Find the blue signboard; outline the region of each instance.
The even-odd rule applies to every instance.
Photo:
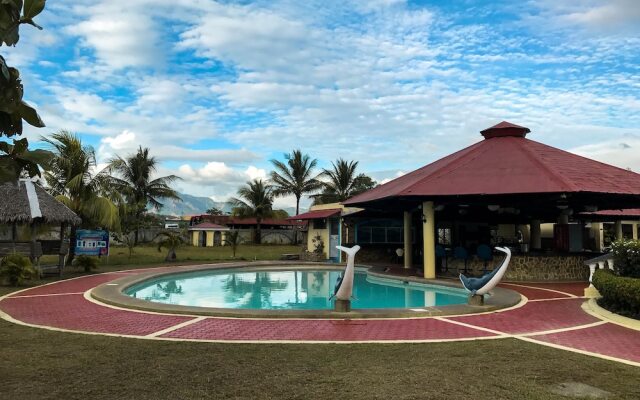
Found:
[[[77,230],[76,234],[75,251],[75,255],[103,256],[107,256],[109,253],[109,232],[102,230]]]

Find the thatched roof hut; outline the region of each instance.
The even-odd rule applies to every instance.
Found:
[[[17,184],[11,183],[0,184],[0,224],[31,224],[35,222],[39,224],[52,224],[60,225],[64,224],[77,225],[81,224],[81,218],[77,216],[74,212],[43,189],[43,188],[29,180],[20,180]]]

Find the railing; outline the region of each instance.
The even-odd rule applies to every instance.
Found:
[[[585,261],[585,265],[589,266],[590,272],[589,278],[590,286],[588,286],[593,288],[592,279],[597,267],[600,269],[604,269],[606,263],[609,269],[613,271],[614,264],[613,253],[608,253]]]

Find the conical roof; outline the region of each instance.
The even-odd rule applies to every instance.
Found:
[[[16,183],[8,183],[0,184],[0,224],[15,223],[30,223],[35,221],[39,221],[48,224],[54,224],[67,223],[73,225],[79,225],[82,221],[74,212],[47,192],[42,187],[27,180],[22,180]]]
[[[589,159],[525,138],[530,129],[504,121],[499,124],[481,131],[485,139],[477,143],[373,189],[347,200],[345,204],[358,205],[396,197],[429,197],[475,195],[497,195],[551,193],[571,193],[580,192],[627,195],[640,195],[640,174]]]

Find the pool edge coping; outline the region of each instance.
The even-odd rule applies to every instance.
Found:
[[[120,278],[99,285],[87,291],[84,297],[95,303],[126,310],[169,315],[217,317],[222,318],[266,319],[395,319],[438,317],[477,314],[500,311],[524,305],[527,299],[515,290],[496,287],[494,293],[483,306],[473,306],[465,304],[425,307],[381,309],[360,309],[346,313],[341,313],[330,310],[270,310],[236,309],[188,306],[159,303],[133,298],[122,292],[132,286],[151,279],[182,272],[186,273],[206,270],[235,269],[247,268],[252,270],[279,267],[289,269],[293,266],[305,268],[311,267],[329,270],[340,269],[343,265],[313,262],[287,261],[263,261],[261,262],[244,262],[185,266],[163,271],[149,271]],[[457,289],[462,287],[454,281],[438,279],[429,280],[418,277],[400,276],[381,272],[375,267],[360,264],[356,267],[367,268],[367,274],[387,279],[434,285]]]

